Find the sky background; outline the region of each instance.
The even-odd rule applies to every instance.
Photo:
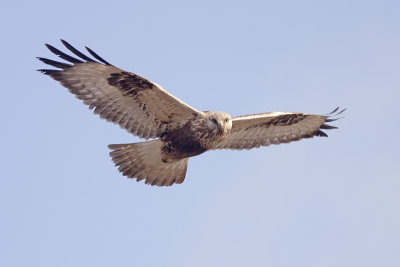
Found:
[[[400,266],[400,112],[400,1],[210,1],[176,1],[5,1],[0,9],[1,49],[1,80],[0,227],[0,266],[232,266]],[[60,42],[61,37],[80,50],[86,45],[116,66],[146,77],[197,109],[226,111],[233,116],[272,111],[291,111],[326,114],[338,106],[348,108],[343,119],[333,123],[340,129],[328,131],[329,138],[315,138],[293,143],[245,151],[212,151],[191,159],[184,184],[165,188],[153,187],[127,179],[118,172],[109,158],[107,144],[141,141],[117,126],[100,119],[55,81],[34,70],[45,67],[35,56],[57,59],[43,44],[49,43],[65,51]]]

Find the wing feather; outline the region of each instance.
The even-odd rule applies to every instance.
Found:
[[[64,63],[44,58],[37,58],[42,62],[61,70],[40,69],[40,71],[58,81],[79,99],[102,118],[118,124],[129,132],[142,138],[156,138],[168,129],[172,129],[202,113],[191,107],[169,93],[156,84],[140,76],[115,67],[88,48],[86,48],[91,55],[100,62],[96,62],[76,49],[66,41],[61,40],[65,47],[80,59],[70,56],[50,45],[46,44],[50,51],[72,64]]]
[[[338,115],[345,111],[337,109],[327,115],[318,115],[289,112],[274,112],[235,117],[232,121],[232,130],[229,136],[213,149],[250,149],[255,147],[266,146],[273,144],[287,143],[305,138],[310,138],[316,136],[327,137],[327,134],[320,129],[328,130],[338,128],[325,123],[338,120],[330,117]]]

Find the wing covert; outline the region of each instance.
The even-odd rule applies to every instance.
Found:
[[[310,138],[316,136],[327,137],[326,133],[321,130],[326,129],[335,129],[338,128],[324,123],[338,120],[331,117],[342,113],[345,109],[338,111],[338,108],[329,114],[325,115],[318,115],[290,112],[274,112],[235,117],[232,119],[232,130],[229,136],[213,149],[249,149],[262,146],[267,146],[271,144],[276,144],[287,143],[305,138]]]
[[[101,118],[120,125],[120,127],[137,136],[145,139],[158,137],[168,129],[174,128],[181,124],[185,124],[189,120],[201,113],[183,102],[166,91],[156,84],[138,75],[123,70],[113,66],[90,49],[86,47],[88,51],[98,62],[83,54],[63,40],[61,40],[68,50],[80,58],[80,59],[71,56],[64,53],[52,46],[46,44],[50,51],[70,63],[64,63],[44,58],[37,58],[47,64],[60,69],[40,69],[40,71],[58,81],[79,99],[83,101],[90,109],[94,109],[94,114],[99,114]]]

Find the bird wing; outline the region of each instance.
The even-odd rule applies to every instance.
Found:
[[[59,69],[40,69],[41,72],[48,75],[59,82],[80,99],[104,119],[120,125],[120,127],[137,136],[145,139],[158,137],[168,129],[173,129],[185,123],[202,113],[183,102],[166,91],[158,85],[138,75],[123,70],[113,66],[90,49],[86,47],[88,51],[98,62],[80,52],[65,41],[61,40],[68,50],[80,58],[73,57],[64,53],[50,45],[46,44],[50,51],[72,64],[60,62],[44,58],[37,58],[43,62]]]
[[[213,149],[249,149],[262,146],[266,146],[273,144],[287,143],[305,138],[310,138],[316,136],[327,137],[327,134],[322,131],[322,129],[334,129],[338,127],[335,127],[324,123],[338,120],[330,117],[341,114],[344,110],[338,111],[338,108],[326,115],[318,115],[289,112],[274,112],[234,117],[232,120],[232,129],[230,135]]]

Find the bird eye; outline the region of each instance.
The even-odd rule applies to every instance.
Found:
[[[212,119],[213,124],[214,123],[217,123],[217,120],[216,119]]]
[[[227,118],[226,117],[225,122],[228,122],[229,120],[229,118]]]

